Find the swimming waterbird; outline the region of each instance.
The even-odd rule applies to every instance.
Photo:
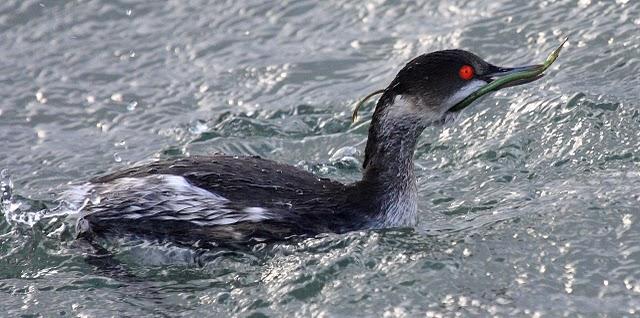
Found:
[[[75,195],[85,198],[77,225],[79,236],[87,238],[108,235],[135,235],[166,239],[177,243],[213,246],[280,240],[292,237],[313,235],[326,232],[341,233],[356,230],[415,226],[417,219],[417,189],[413,158],[418,139],[427,126],[448,121],[456,117],[459,112],[481,96],[492,91],[533,81],[540,78],[559,53],[561,45],[550,56],[544,64],[512,68],[495,66],[472,53],[462,50],[444,50],[418,56],[405,65],[386,88],[368,96],[379,95],[370,124],[364,158],[362,179],[349,185],[319,177],[296,167],[253,156],[212,155],[163,160],[97,177],[75,191]]]

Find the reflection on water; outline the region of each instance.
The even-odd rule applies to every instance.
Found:
[[[638,223],[640,143],[640,78],[640,3],[636,1],[465,1],[393,2],[294,1],[273,3],[246,1],[126,2],[10,0],[0,4],[0,101],[0,163],[3,203],[0,225],[0,302],[10,316],[26,315],[95,316],[190,315],[407,316],[496,315],[557,316],[579,312],[587,316],[606,311],[615,316],[634,315],[640,308],[639,227]],[[204,251],[133,240],[109,243],[116,258],[87,257],[88,250],[73,240],[72,207],[56,199],[69,183],[79,183],[97,174],[154,158],[219,152],[256,155],[293,164],[321,175],[347,182],[357,179],[372,103],[365,105],[359,123],[350,123],[351,106],[356,99],[387,84],[407,60],[423,52],[455,47],[468,49],[499,65],[518,65],[542,60],[564,34],[571,35],[566,50],[544,79],[526,87],[501,91],[468,109],[457,123],[426,129],[416,154],[420,193],[420,227],[414,230],[396,230],[333,235],[273,245],[259,245],[247,251]]]

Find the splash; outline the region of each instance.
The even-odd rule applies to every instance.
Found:
[[[15,202],[13,199],[13,184],[10,173],[7,169],[0,170],[0,210],[5,216],[7,222],[11,223],[11,219],[15,212],[20,208],[21,204],[20,202]]]
[[[13,181],[11,175],[7,169],[0,170],[0,213],[4,215],[6,222],[13,225],[19,225],[31,227],[44,220],[50,220],[57,218],[72,220],[69,216],[76,215],[81,208],[77,203],[70,200],[61,199],[57,201],[56,205],[52,207],[48,207],[48,205],[54,205],[46,202],[28,199],[15,194]],[[85,200],[94,200],[92,197]]]

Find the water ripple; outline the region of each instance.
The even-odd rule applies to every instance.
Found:
[[[636,1],[392,1],[215,1],[121,2],[11,0],[0,3],[0,141],[0,169],[11,170],[13,207],[3,204],[0,222],[0,290],[7,315],[116,316],[188,315],[343,316],[486,316],[635,315],[640,309],[639,227],[637,208],[639,202],[640,86],[640,2]],[[407,60],[423,52],[455,47],[468,49],[501,66],[527,64],[542,60],[564,35],[571,36],[564,53],[545,78],[525,88],[502,90],[465,111],[458,123],[427,129],[416,151],[421,226],[415,230],[370,231],[320,237],[273,245],[259,245],[248,251],[202,251],[133,240],[111,244],[120,270],[103,272],[73,240],[73,223],[54,199],[69,182],[81,182],[96,174],[155,158],[220,152],[264,156],[346,182],[357,180],[372,104],[366,105],[360,123],[350,124],[350,107],[360,96],[386,85]]]

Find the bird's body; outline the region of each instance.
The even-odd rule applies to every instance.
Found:
[[[101,234],[110,232],[123,234],[130,233],[153,237],[175,239],[186,244],[200,243],[204,244],[260,242],[300,235],[316,234],[326,232],[345,232],[373,221],[366,218],[355,219],[350,203],[353,196],[355,187],[320,178],[304,170],[256,157],[214,155],[161,161],[97,178],[84,187],[90,189],[98,199],[87,201],[83,209],[88,212],[83,216],[85,227],[81,231]]]
[[[131,234],[167,239],[184,244],[219,245],[280,240],[295,236],[313,235],[326,232],[341,233],[361,229],[414,226],[417,221],[417,187],[414,173],[413,156],[420,134],[428,125],[445,122],[458,114],[451,110],[462,100],[497,77],[524,69],[530,70],[537,66],[514,69],[499,68],[468,52],[450,49],[423,55],[408,63],[382,93],[372,117],[364,159],[362,180],[349,184],[345,184],[321,178],[298,168],[256,157],[216,155],[159,161],[117,172],[93,179],[74,195],[84,201],[77,227],[81,236],[116,234]]]

